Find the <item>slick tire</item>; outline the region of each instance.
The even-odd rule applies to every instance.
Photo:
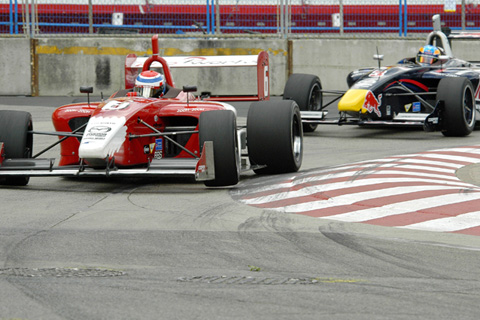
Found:
[[[213,141],[215,174],[215,180],[204,181],[205,185],[211,187],[229,186],[237,184],[239,180],[240,170],[240,157],[238,147],[236,129],[236,116],[231,110],[214,110],[201,113],[199,121],[199,136],[200,148],[202,149],[205,141]]]
[[[253,170],[258,174],[271,174],[293,172],[298,171],[301,166],[303,158],[303,135],[300,110],[296,102],[292,100],[282,100],[278,101],[267,101],[252,103],[249,109],[247,120],[247,145],[251,165],[267,166]]]
[[[33,136],[30,132],[33,128],[31,114],[27,112],[8,110],[0,110],[0,142],[4,143],[5,159],[31,158],[32,154]],[[9,176],[4,178],[0,178],[0,184],[23,186],[28,184],[29,180],[29,176]]]
[[[296,101],[301,111],[317,111],[321,110],[323,103],[322,86],[319,77],[311,74],[292,74],[289,78],[284,89],[283,99]],[[305,123],[303,126],[303,132],[312,132],[316,130],[317,126],[316,124],[309,124]]]
[[[442,132],[444,136],[466,136],[472,133],[475,127],[476,119],[475,102],[473,85],[467,78],[461,77],[457,77],[453,78],[444,78],[440,80],[437,90],[437,101],[444,101],[444,112],[442,118],[443,123]]]

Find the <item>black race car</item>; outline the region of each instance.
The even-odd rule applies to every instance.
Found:
[[[314,131],[318,124],[395,125],[422,126],[427,131],[440,131],[446,136],[467,136],[473,131],[480,109],[479,85],[480,81],[480,63],[468,62],[454,57],[446,32],[441,31],[440,16],[436,14],[433,18],[434,31],[428,35],[425,48],[436,47],[436,59],[431,63],[425,63],[422,58],[414,57],[401,60],[396,65],[385,67],[380,66],[383,56],[377,54],[373,57],[380,63],[376,68],[364,68],[351,72],[347,78],[349,88],[346,92],[322,90],[320,80],[317,76],[293,74],[287,82],[283,98],[296,100],[300,107],[304,132]],[[331,103],[338,101],[339,118],[327,119],[327,108]],[[338,94],[337,98],[327,104],[322,103],[323,93]],[[300,77],[304,83],[299,85]]]

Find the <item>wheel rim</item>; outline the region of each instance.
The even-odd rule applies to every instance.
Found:
[[[301,158],[302,154],[302,140],[301,123],[300,123],[298,118],[296,116],[293,122],[293,129],[292,127],[293,133],[293,151],[294,157],[296,162],[299,162]]]
[[[235,131],[235,151],[234,149],[235,155],[235,162],[237,174],[238,178],[240,175],[240,170],[241,164],[240,166],[241,158],[241,149],[239,145],[239,141],[237,133],[237,131]]]
[[[465,121],[468,126],[472,126],[473,125],[475,120],[474,113],[473,101],[471,88],[467,86],[465,89],[463,97],[463,109],[464,117]]]
[[[309,104],[307,110],[312,111],[316,111],[320,110],[322,101],[321,90],[321,89],[317,82],[312,88],[310,93],[310,97]]]

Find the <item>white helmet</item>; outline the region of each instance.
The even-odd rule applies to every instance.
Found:
[[[163,75],[155,71],[151,70],[147,70],[140,73],[136,79],[134,91],[139,95],[147,98],[154,97],[158,97],[162,96],[165,92],[165,79]]]

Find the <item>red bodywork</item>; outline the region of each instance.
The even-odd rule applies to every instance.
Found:
[[[181,92],[176,98],[170,99],[134,97],[118,98],[114,100],[128,103],[128,107],[120,110],[103,110],[104,106],[111,100],[99,103],[66,105],[57,109],[53,114],[52,118],[54,126],[57,131],[68,132],[73,131],[71,125],[72,121],[86,122],[89,117],[126,117],[127,135],[122,146],[114,155],[116,165],[120,167],[126,167],[146,164],[154,159],[155,149],[150,147],[158,137],[146,137],[129,139],[129,135],[153,134],[152,130],[138,121],[140,119],[149,125],[162,132],[177,128],[194,127],[198,131],[198,118],[203,111],[226,109],[223,104],[211,102],[203,102],[195,99],[193,95],[189,94],[189,101],[187,105],[187,93]],[[80,160],[78,153],[80,142],[77,138],[69,138],[61,143],[61,153],[60,166],[79,164]],[[198,134],[196,133],[191,135],[184,147],[193,152],[200,158]],[[182,150],[174,157],[183,158],[193,158],[192,155]],[[163,151],[162,157],[167,157],[166,150]]]

